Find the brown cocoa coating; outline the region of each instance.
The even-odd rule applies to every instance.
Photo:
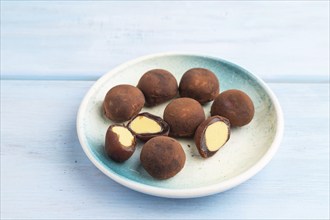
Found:
[[[206,145],[205,134],[205,132],[208,126],[216,122],[221,121],[225,123],[228,127],[229,133],[228,131],[228,136],[227,141],[229,140],[230,136],[230,123],[228,119],[224,117],[218,116],[212,116],[214,117],[210,117],[200,124],[197,129],[195,133],[194,140],[197,148],[200,154],[203,158],[207,158],[212,156],[218,151],[209,151]]]
[[[108,129],[106,133],[105,142],[105,151],[108,156],[113,160],[116,162],[121,163],[125,161],[131,157],[135,150],[136,146],[136,139],[134,135],[133,134],[134,138],[132,145],[128,147],[124,146],[119,142],[119,138],[117,134],[116,133],[112,131],[112,128],[117,126],[124,127],[126,127],[122,125],[111,125]]]
[[[157,179],[167,179],[172,177],[182,170],[184,166],[186,158],[185,154],[179,142],[172,138],[162,136],[158,136],[151,139],[145,143],[142,149],[140,156],[140,160],[145,170],[153,177]]]
[[[181,79],[179,87],[179,92],[181,97],[188,97],[192,98],[196,100],[202,104],[209,102],[215,99],[215,98],[219,93],[220,88],[218,79],[214,73],[207,69],[201,68],[193,68],[184,73]]]
[[[254,106],[252,101],[248,95],[240,90],[233,89],[229,90],[223,92],[217,96],[213,103],[211,107],[211,116],[218,115],[228,118],[232,127],[240,127],[245,125],[249,123],[253,119],[254,113]]]
[[[139,113],[143,106],[144,106],[145,100],[143,93],[137,88],[133,86],[129,85],[117,85],[108,91],[103,102],[103,106],[106,117],[115,122],[122,122],[126,121],[130,119],[134,116]]]
[[[170,129],[168,124],[160,117],[156,116],[146,112],[142,113],[141,113],[132,118],[127,125],[128,129],[140,140],[145,142],[154,137],[159,136],[168,136],[169,132]],[[149,118],[153,120],[159,124],[162,130],[160,132],[154,133],[137,133],[133,131],[130,127],[131,122],[137,117],[139,117],[140,116],[144,116]]]
[[[203,109],[199,102],[193,99],[189,98],[178,98],[169,103],[165,108],[163,117],[170,127],[170,136],[177,137],[190,137],[194,135],[195,131],[199,124],[205,120],[205,114]]]
[[[148,106],[154,106],[167,101],[173,98],[177,95],[178,91],[178,85],[177,81],[173,75],[169,72],[165,70],[161,69],[154,69],[145,73],[140,79],[137,86],[143,93],[145,97],[147,107]]]

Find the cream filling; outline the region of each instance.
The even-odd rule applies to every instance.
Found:
[[[119,139],[119,141],[123,146],[128,147],[132,145],[134,140],[134,136],[132,134],[127,128],[119,126],[114,126],[112,129],[113,132],[116,133]]]
[[[205,132],[205,137],[206,145],[209,151],[216,151],[226,143],[228,136],[228,127],[224,122],[218,121],[208,126]]]
[[[157,122],[147,117],[143,116],[138,116],[130,123],[130,127],[134,132],[138,134],[147,133],[156,133],[160,132],[162,128],[161,127]]]

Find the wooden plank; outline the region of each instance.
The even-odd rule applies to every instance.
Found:
[[[263,219],[267,218],[329,219],[329,84],[269,84],[277,95],[283,108],[285,119],[285,135],[279,151],[273,160],[263,171],[247,182],[227,192],[203,198],[183,200],[157,198],[132,191],[114,182],[98,170],[87,158],[81,148],[77,139],[75,124],[78,107],[84,95],[93,82],[89,81],[1,81],[1,219],[12,219],[16,218],[35,219],[154,219],[162,218],[171,219]]]
[[[89,1],[3,1],[1,5],[1,67],[2,79],[95,79],[119,64],[142,55],[167,51],[182,51],[191,53],[206,54],[229,60],[242,66],[266,80],[275,82],[292,81],[315,82],[328,81],[329,59],[329,1],[217,1],[204,2],[174,1],[167,2],[157,1],[97,1],[93,2]]]

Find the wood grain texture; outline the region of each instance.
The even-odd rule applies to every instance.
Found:
[[[89,79],[94,80],[120,63],[143,55],[168,51],[182,51],[193,53],[213,55],[237,63],[268,81],[277,82],[297,81],[310,82],[329,82],[329,1],[216,1],[205,2],[173,1],[166,2],[158,1],[95,1],[6,1],[1,3],[1,71],[3,79]]]
[[[1,81],[1,219],[160,219],[264,219],[268,218],[297,219],[329,219],[329,84],[269,84],[278,97],[283,108],[285,119],[285,132],[283,141],[277,155],[265,169],[247,182],[227,192],[203,198],[182,200],[166,199],[154,197],[135,192],[116,183],[100,172],[86,157],[77,139],[75,123],[79,104],[87,90],[94,83],[90,81]]]

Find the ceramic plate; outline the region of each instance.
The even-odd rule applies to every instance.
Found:
[[[274,94],[262,80],[240,67],[227,61],[212,57],[196,55],[178,54],[159,54],[143,57],[123,64],[104,75],[92,86],[82,101],[77,118],[77,131],[82,148],[94,165],[113,180],[127,187],[140,192],[161,197],[180,198],[189,198],[209,195],[227,190],[242,183],[257,173],[269,162],[276,152],[282,137],[283,129],[283,118],[281,108]],[[122,164],[115,163],[107,157],[104,151],[104,142],[106,130],[113,123],[104,117],[102,107],[103,100],[108,90],[117,84],[127,84],[136,85],[142,74],[151,69],[159,68],[168,70],[175,76],[178,82],[185,71],[195,67],[206,68],[214,72],[220,80],[220,92],[230,89],[240,89],[250,96],[255,106],[255,115],[251,123],[243,127],[232,129],[230,139],[213,157],[206,159],[200,157],[193,140],[178,139],[186,154],[186,162],[184,168],[175,176],[167,180],[155,180],[141,166],[139,158],[143,143],[138,144],[137,149],[131,158]],[[156,107],[142,109],[141,113],[145,111],[162,117],[164,108],[169,103],[165,103]],[[211,102],[203,107],[206,115],[210,117],[210,110]]]

